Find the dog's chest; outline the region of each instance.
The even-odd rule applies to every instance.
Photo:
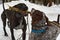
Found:
[[[24,20],[26,19],[24,18],[23,17],[21,14],[16,14],[16,19],[19,24],[14,28],[16,29],[20,29],[24,28],[23,21]]]
[[[18,13],[14,13],[10,15],[9,19],[10,23],[13,26],[13,28],[17,29],[15,27],[18,27],[19,29],[23,27],[20,27],[22,24],[21,24],[22,23],[21,20],[24,20],[22,19],[22,15]],[[20,27],[20,28],[19,27]]]

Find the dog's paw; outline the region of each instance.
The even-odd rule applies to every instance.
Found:
[[[12,40],[15,40],[15,38],[12,38]]]
[[[3,35],[6,36],[8,36],[8,34]]]

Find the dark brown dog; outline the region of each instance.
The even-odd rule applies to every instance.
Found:
[[[19,3],[21,4],[18,4],[10,8],[5,10],[4,8],[4,10],[2,14],[1,13],[1,17],[3,24],[3,29],[5,34],[3,35],[7,36],[8,36],[8,35],[5,29],[6,27],[6,21],[7,23],[6,19],[8,19],[8,22],[10,29],[12,40],[15,40],[14,33],[13,29],[17,27],[19,25],[23,25],[18,27],[21,27],[17,29],[22,29],[23,33],[22,36],[23,34],[23,40],[25,40],[26,35],[25,31],[26,33],[26,22],[24,17],[26,13],[26,12],[28,9],[28,7],[23,3]],[[16,10],[15,11],[15,9],[16,9]],[[22,21],[22,22],[21,23],[21,21]],[[22,28],[22,26],[23,26],[23,27]]]

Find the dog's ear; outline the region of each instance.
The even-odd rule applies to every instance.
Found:
[[[32,8],[31,13],[32,14],[35,10],[36,9]]]
[[[12,8],[11,6],[7,4],[9,8],[10,11]]]

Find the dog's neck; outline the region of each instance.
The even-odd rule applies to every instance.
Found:
[[[21,10],[15,7],[9,7],[8,11],[9,10],[16,11],[17,12],[21,12]]]
[[[9,10],[15,11],[21,13],[23,14],[21,15],[25,15],[23,16],[27,15],[27,12],[29,11],[23,11],[18,8],[14,7],[9,7],[8,11]]]

